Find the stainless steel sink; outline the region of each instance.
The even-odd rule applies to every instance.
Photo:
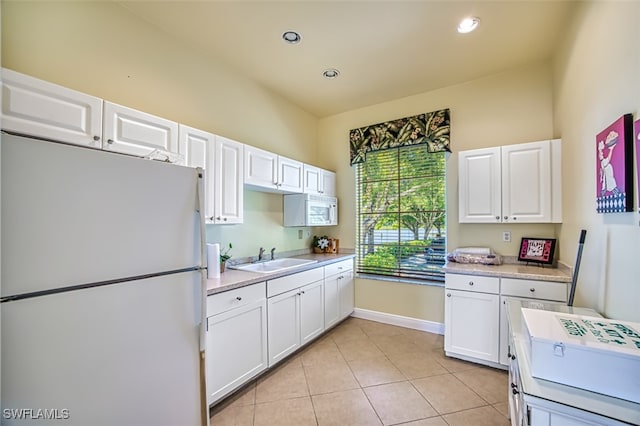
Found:
[[[317,262],[317,260],[313,260],[292,258],[282,258],[274,260],[256,263],[245,264],[230,266],[230,268],[240,270],[261,273],[274,273]]]

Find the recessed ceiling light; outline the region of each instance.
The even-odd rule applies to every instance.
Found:
[[[477,28],[480,22],[480,19],[476,17],[467,17],[460,22],[457,29],[459,33],[467,33],[471,32]]]
[[[291,44],[296,44],[300,42],[301,38],[300,34],[294,31],[287,31],[282,34],[282,36],[283,40],[288,43]]]
[[[339,70],[331,68],[324,71],[323,74],[324,77],[329,79],[333,79],[338,77],[340,73]]]

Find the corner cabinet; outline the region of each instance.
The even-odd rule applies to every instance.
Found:
[[[353,266],[353,260],[349,259],[325,266],[324,271],[325,278],[324,303],[325,328],[331,327],[350,315],[354,309],[354,289]]]
[[[459,152],[459,223],[558,223],[562,221],[561,198],[561,140],[550,140]]]
[[[328,196],[336,196],[336,176],[335,172],[325,170],[315,166],[304,164],[303,167],[303,192],[306,193],[323,195]]]
[[[243,223],[243,161],[244,145],[238,142],[200,130],[186,126],[180,124],[179,141],[179,152],[184,158],[186,166],[193,167],[202,167],[205,171],[205,217],[207,223],[216,224],[232,224]]]

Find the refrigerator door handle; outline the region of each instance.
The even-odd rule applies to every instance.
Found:
[[[199,350],[200,354],[200,395],[201,417],[201,426],[209,426],[209,414],[207,401],[206,380],[206,360],[205,356],[206,340],[206,308],[207,286],[207,278],[206,269],[204,264],[206,257],[206,233],[204,211],[204,170],[198,166],[197,171],[196,194],[196,199],[200,237],[200,266],[201,282],[200,303],[199,310],[200,314],[199,341],[200,346]]]

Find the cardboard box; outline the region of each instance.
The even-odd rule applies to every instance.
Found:
[[[530,347],[532,376],[543,379],[635,402],[640,404],[640,323],[628,322],[602,318],[523,308],[522,313]]]

